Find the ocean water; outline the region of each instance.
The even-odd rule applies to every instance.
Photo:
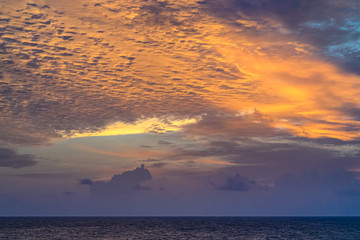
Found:
[[[0,239],[45,239],[49,240],[54,239],[153,239],[328,239],[360,239],[360,218],[326,217],[311,218],[303,217],[54,217],[24,218],[16,217],[10,218],[4,217],[0,219]]]

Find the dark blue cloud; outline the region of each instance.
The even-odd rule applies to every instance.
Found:
[[[83,179],[80,179],[79,182],[80,184],[85,185],[92,185],[93,183],[93,181],[91,179],[87,178]]]
[[[150,165],[150,167],[157,168],[161,168],[165,166],[166,165],[168,164],[164,162],[157,162],[159,163],[154,163]]]
[[[217,136],[236,137],[234,136],[243,137],[259,137],[257,136],[267,137],[284,136],[290,134],[285,130],[273,127],[271,118],[265,115],[258,111],[255,111],[254,113],[243,116],[223,114],[217,113],[210,113],[202,117],[202,119],[195,123],[187,125],[183,127],[186,133],[194,135],[209,136]]]
[[[138,166],[135,170],[123,172],[122,174],[118,174],[113,176],[110,181],[106,182],[107,181],[97,181],[93,182],[90,186],[90,190],[92,194],[99,195],[107,195],[120,194],[131,191],[136,190],[144,190],[148,188],[141,186],[141,182],[147,181],[152,179],[151,173],[144,167],[143,163],[140,168]]]
[[[0,167],[4,167],[19,168],[31,166],[37,163],[36,159],[35,161],[35,156],[30,154],[17,154],[14,150],[6,148],[0,148]]]
[[[270,18],[280,22],[287,28],[295,39],[311,44],[318,49],[318,54],[340,65],[345,69],[360,74],[360,17],[358,13],[360,9],[360,5],[358,1],[354,0],[345,1],[337,0],[330,1],[326,0],[290,0],[286,1],[280,0],[213,0],[209,5],[212,12],[230,23],[236,24],[235,20],[239,18],[238,11],[253,19],[261,22],[266,18]]]
[[[225,183],[219,186],[215,185],[216,189],[222,190],[237,191],[249,191],[253,189],[260,188],[262,188],[255,182],[257,181],[251,180],[249,179],[240,175],[241,174],[237,174],[233,177],[227,177]]]

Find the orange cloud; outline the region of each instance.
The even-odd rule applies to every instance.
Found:
[[[358,120],[353,113],[360,109],[360,96],[358,88],[359,75],[342,72],[337,66],[322,59],[314,53],[315,47],[295,40],[283,24],[267,16],[261,21],[247,17],[242,11],[234,14],[236,25],[232,25],[214,15],[207,13],[197,1],[169,1],[162,3],[155,1],[112,1],[102,2],[42,1],[33,4],[22,1],[18,3],[3,4],[4,12],[9,13],[0,24],[6,30],[2,39],[12,51],[5,51],[3,55],[6,63],[0,70],[4,73],[4,95],[0,103],[2,111],[0,126],[5,131],[0,138],[2,142],[28,143],[42,142],[59,137],[101,136],[159,131],[178,131],[185,124],[193,124],[185,119],[196,120],[205,113],[237,114],[254,108],[272,119],[271,127],[289,129],[292,134],[311,137],[335,137],[346,140],[359,137]]]
[[[229,85],[238,92],[238,94],[221,93],[227,90],[218,91],[222,94],[203,96],[209,99],[215,104],[234,112],[248,108],[255,108],[262,113],[271,117],[274,122],[273,126],[292,130],[296,135],[310,137],[333,137],[345,140],[353,139],[360,136],[356,127],[353,131],[345,130],[350,127],[360,126],[355,118],[344,111],[343,106],[350,102],[355,109],[360,108],[360,93],[358,89],[359,76],[341,71],[338,67],[333,64],[323,61],[308,51],[310,47],[305,45],[299,50],[299,43],[287,42],[285,36],[281,39],[274,36],[274,41],[266,34],[264,38],[247,36],[240,33],[216,39],[217,50],[226,62],[231,63],[244,73],[244,77],[233,81]],[[233,44],[224,44],[228,42]]]

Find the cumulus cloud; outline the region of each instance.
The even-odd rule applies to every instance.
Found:
[[[6,148],[0,148],[0,167],[1,167],[21,168],[31,166],[36,164],[37,162],[34,155],[28,154],[17,154],[14,150]]]
[[[248,191],[261,188],[256,182],[256,181],[248,179],[249,178],[244,177],[239,174],[234,175],[236,176],[226,178],[225,184],[219,185],[220,186],[215,185],[216,189],[222,190],[237,191]]]
[[[123,194],[121,193],[137,190],[146,190],[146,187],[141,186],[141,183],[152,179],[151,173],[145,168],[143,163],[140,168],[138,166],[135,170],[123,172],[122,174],[114,175],[110,181],[97,181],[93,182],[90,186],[90,192],[96,195],[100,195],[103,194],[108,195],[115,194]]]

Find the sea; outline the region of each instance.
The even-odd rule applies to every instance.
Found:
[[[57,239],[82,239],[86,240],[97,239],[102,239],[106,240],[111,239],[324,239],[328,240],[333,239],[360,239],[360,217],[0,217],[0,239],[44,239],[48,240]]]

